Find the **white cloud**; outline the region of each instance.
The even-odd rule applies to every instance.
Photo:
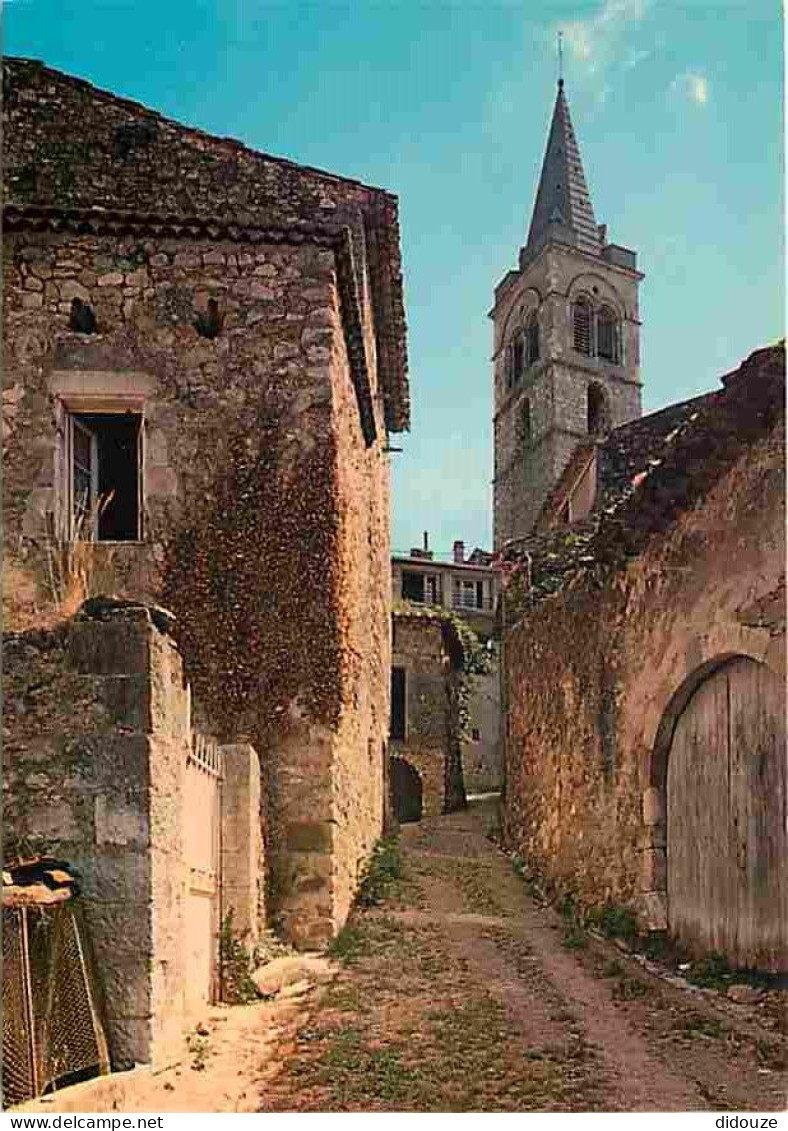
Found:
[[[703,74],[692,72],[685,72],[675,77],[668,88],[671,93],[677,93],[682,95],[693,104],[704,107],[708,102],[709,94],[708,80]]]
[[[585,84],[601,83],[601,92],[606,90],[603,77],[614,66],[630,35],[643,19],[648,8],[649,0],[604,0],[600,7],[586,18],[561,22],[554,25],[554,31],[562,33],[564,45],[567,50],[569,65],[566,69],[568,80],[578,79]],[[622,67],[630,70],[649,55],[648,50],[630,51]]]
[[[633,69],[646,59],[650,57],[653,52],[649,50],[641,49],[633,52],[622,62],[621,66],[622,70],[629,70]]]

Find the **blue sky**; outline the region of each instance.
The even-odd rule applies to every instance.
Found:
[[[412,432],[391,441],[405,450],[393,463],[393,547],[407,550],[428,528],[435,550],[448,552],[455,537],[485,547],[491,544],[491,324],[487,318],[494,286],[515,260],[526,233],[555,93],[557,29],[563,29],[566,89],[597,218],[608,223],[610,239],[637,249],[642,271],[642,370],[645,412],[708,389],[751,350],[784,334],[783,227],[782,24],[780,6],[768,0],[557,0],[301,3],[295,0],[86,0],[75,6],[56,0],[7,0],[3,6],[4,52],[34,57],[213,133],[237,137],[253,147],[385,187],[400,195],[413,411]]]

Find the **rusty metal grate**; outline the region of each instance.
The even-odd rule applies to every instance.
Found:
[[[72,899],[55,905],[3,908],[3,1089],[5,1105],[19,1103],[60,1086],[109,1070],[108,1050],[99,1011],[96,981],[89,955],[86,935],[77,900]]]

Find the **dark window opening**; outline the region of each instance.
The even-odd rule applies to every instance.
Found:
[[[141,415],[128,412],[115,414],[81,414],[73,416],[72,447],[72,475],[75,536],[103,541],[137,541],[140,537],[140,460]]]
[[[618,341],[617,324],[614,312],[608,307],[602,307],[599,312],[597,322],[597,352],[599,357],[614,363],[618,363]]]
[[[413,601],[419,603],[424,603],[425,598],[424,575],[410,571],[403,571],[402,576],[402,595],[403,599]]]
[[[472,728],[472,741],[478,742],[481,738],[480,730],[477,728]]]
[[[404,741],[406,734],[406,676],[405,669],[398,667],[393,667],[391,678],[391,715],[390,736],[392,740]]]
[[[605,396],[602,388],[594,383],[588,386],[587,397],[587,430],[590,435],[600,435],[606,431],[606,411]]]
[[[525,335],[526,345],[526,362],[529,366],[538,360],[540,355],[539,340],[539,332],[538,317],[535,310],[530,316],[526,325]]]
[[[525,398],[522,405],[522,413],[521,417],[522,423],[522,433],[524,442],[530,441],[532,434],[531,407],[529,398]]]
[[[513,381],[515,384],[519,382],[522,376],[524,363],[524,343],[522,335],[519,335],[514,341],[512,347],[512,359]]]
[[[74,332],[86,334],[92,334],[96,332],[97,328],[95,315],[91,307],[87,304],[82,302],[78,297],[74,297],[72,300],[69,318],[69,328]]]
[[[573,309],[573,337],[574,349],[579,352],[588,355],[592,354],[591,331],[591,311],[588,302],[582,297],[575,302]]]
[[[218,303],[216,299],[210,298],[208,300],[206,312],[200,312],[195,320],[194,325],[199,335],[208,339],[215,339],[221,331],[223,324],[223,317],[220,313]]]
[[[394,757],[391,761],[391,791],[394,813],[398,823],[418,822],[421,818],[423,809],[422,785],[420,776],[416,769],[403,759]]]

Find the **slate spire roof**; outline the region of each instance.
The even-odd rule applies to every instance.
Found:
[[[570,231],[580,249],[598,255],[601,251],[601,242],[583,170],[579,149],[571,121],[568,103],[564,91],[563,79],[559,79],[557,95],[539,184],[527,241],[527,250],[535,252],[548,235],[549,225],[557,223]]]

